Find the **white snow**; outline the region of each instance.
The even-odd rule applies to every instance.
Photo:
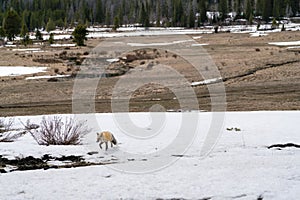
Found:
[[[75,44],[52,44],[49,46],[54,47],[74,47],[77,45]]]
[[[107,62],[113,63],[116,62],[117,62],[121,59],[117,58],[113,58],[115,59],[107,59]]]
[[[70,34],[63,34],[61,35],[54,35],[54,40],[66,40],[71,39],[72,35]],[[43,40],[49,40],[50,36],[51,35],[43,35]]]
[[[203,37],[201,36],[194,36],[193,39],[201,39]]]
[[[269,34],[262,32],[256,32],[254,33],[250,33],[250,37],[255,37],[268,36]]]
[[[153,46],[166,46],[174,44],[178,44],[183,43],[192,42],[195,40],[181,40],[179,41],[168,42],[160,43],[128,43],[127,45],[135,47]]]
[[[164,30],[140,30],[129,32],[130,31],[122,32],[90,32],[87,36],[87,38],[104,38],[121,37],[125,37],[144,36],[153,36],[168,35],[195,34],[211,33],[214,32],[210,29],[202,29],[196,30],[192,29],[182,30],[174,30],[166,29]]]
[[[204,43],[200,43],[198,44],[194,44],[190,45],[193,47],[202,46],[206,46],[210,44]]]
[[[287,47],[287,49],[298,49],[299,48],[300,50],[300,46],[293,46],[291,47]]]
[[[287,42],[275,42],[269,43],[270,45],[283,46],[295,46],[300,45],[300,41],[291,41]]]
[[[22,52],[29,53],[36,53],[47,52],[45,51],[40,49],[42,48],[23,48],[21,49],[12,49],[12,51]],[[40,43],[39,45],[41,45]]]
[[[27,80],[31,80],[42,79],[55,78],[59,78],[70,77],[70,75],[61,75],[49,76],[51,75],[47,76],[48,75],[44,76],[40,76],[28,77],[24,79]]]
[[[21,49],[12,49],[12,51],[21,51],[19,52],[26,51],[39,51],[42,49],[38,48],[23,48]]]
[[[163,115],[165,119],[160,131],[149,138],[139,139],[133,138],[125,134],[126,130],[120,127],[113,114],[82,115],[93,129],[93,132],[86,136],[81,146],[40,146],[27,134],[13,143],[0,143],[0,155],[7,157],[40,156],[45,154],[58,155],[82,155],[88,160],[108,160],[115,156],[120,163],[109,165],[78,168],[25,171],[12,172],[5,174],[0,174],[0,186],[1,199],[58,199],[62,198],[67,199],[149,199],[163,198],[167,199],[176,198],[196,199],[209,198],[213,200],[224,199],[257,199],[260,195],[264,199],[298,199],[300,192],[300,149],[294,148],[287,148],[280,150],[266,148],[270,145],[290,142],[300,144],[299,130],[300,111],[281,111],[271,112],[261,111],[259,112],[227,112],[219,140],[210,154],[206,157],[201,157],[200,152],[206,135],[211,127],[213,113],[194,113],[193,117],[199,117],[198,123],[199,127],[196,132],[196,136],[188,150],[174,163],[155,172],[139,174],[129,173],[113,170],[130,163],[132,167],[141,165],[146,168],[151,164],[152,158],[146,155],[151,151],[158,152],[157,157],[162,161],[171,157],[172,152],[159,154],[177,137],[178,130],[183,126],[182,121],[184,115],[180,113],[170,113],[152,114],[159,118]],[[106,152],[99,149],[95,140],[96,132],[101,130],[111,130],[120,144]],[[151,126],[151,116],[147,113],[130,113],[130,120],[139,127],[152,133],[155,128]],[[15,117],[25,122],[29,118],[38,124],[42,116]],[[91,150],[100,151],[97,155],[87,156],[86,153]],[[148,160],[138,160],[141,154],[146,156]],[[242,131],[228,131],[227,128],[237,128]],[[132,152],[136,153],[129,157],[123,152]],[[93,123],[94,117],[99,124]],[[15,126],[20,127],[20,123]]]
[[[33,67],[15,66],[0,66],[0,76],[17,76],[31,74],[42,72],[45,72],[47,69],[47,67]]]
[[[219,78],[208,79],[203,81],[195,82],[191,83],[191,86],[196,86],[209,84],[221,82],[220,81],[223,79],[219,77]]]

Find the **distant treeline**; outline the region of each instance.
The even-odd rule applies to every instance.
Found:
[[[14,9],[21,19],[21,23],[25,25],[30,30],[37,28],[45,28],[48,26],[68,27],[73,26],[77,23],[93,25],[111,25],[134,24],[138,23],[144,26],[173,26],[192,27],[199,26],[207,22],[213,23],[207,17],[206,12],[209,11],[219,12],[218,17],[214,18],[214,23],[221,22],[227,18],[227,14],[231,12],[236,12],[235,18],[243,18],[251,21],[255,16],[262,16],[263,21],[269,21],[271,17],[278,18],[295,16],[299,14],[299,0],[0,0],[0,22],[3,22],[9,10]]]

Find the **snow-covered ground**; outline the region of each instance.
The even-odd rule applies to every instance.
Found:
[[[272,144],[300,143],[299,125],[300,111],[281,111],[271,112],[261,111],[259,112],[225,112],[224,124],[220,119],[214,122],[213,116],[220,113],[201,112],[175,113],[153,113],[152,117],[147,113],[79,115],[80,119],[86,119],[89,125],[94,130],[83,139],[83,145],[77,146],[38,146],[29,133],[12,143],[0,143],[0,154],[7,158],[31,156],[39,157],[45,154],[58,155],[82,155],[87,161],[108,160],[114,157],[119,164],[66,169],[58,169],[10,172],[6,174],[0,174],[0,189],[1,199],[138,199],[175,198],[198,199],[256,199],[260,196],[264,199],[297,199],[300,195],[300,149],[294,148],[266,148]],[[119,142],[118,146],[106,151],[100,150],[96,141],[96,131],[107,130],[112,131]],[[215,123],[223,123],[219,138],[217,133],[213,138],[216,143],[213,150],[206,156],[200,156],[210,130],[214,130]],[[122,122],[122,118],[130,118],[135,127],[141,134],[148,133],[150,137],[137,138],[124,133],[132,128],[126,121]],[[38,124],[43,116],[15,117],[16,127],[21,127],[20,120],[24,122],[28,119]],[[154,169],[161,164],[160,169],[153,172],[144,173],[135,169]],[[183,146],[188,147],[184,153],[177,155],[176,147]],[[183,138],[180,132],[181,128],[186,126],[192,132],[186,131]],[[97,151],[100,153],[93,155],[86,155],[91,151]],[[186,119],[198,118],[194,124],[195,120],[184,120]],[[174,146],[170,151],[166,151],[170,146]],[[162,126],[156,127],[156,122]],[[171,162],[165,165],[165,161]],[[192,131],[194,126],[196,131]]]
[[[45,72],[47,69],[47,67],[34,67],[16,66],[0,66],[0,77],[3,76],[17,76],[31,74],[42,72]]]

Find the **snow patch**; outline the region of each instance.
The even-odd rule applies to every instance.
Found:
[[[31,80],[42,79],[55,78],[59,78],[70,77],[70,75],[57,75],[53,76],[41,76],[27,77],[26,80]]]
[[[42,72],[45,72],[47,69],[47,67],[33,67],[15,66],[0,66],[0,76],[17,76],[31,74]]]
[[[300,41],[290,41],[288,42],[277,42],[267,43],[271,45],[282,46],[293,46],[300,45]]]
[[[191,86],[208,85],[207,84],[219,83],[218,82],[222,81],[222,78],[220,77],[218,78],[208,79],[203,81],[197,82],[195,82],[191,83]]]
[[[49,46],[54,47],[74,47],[77,45],[75,44],[52,44]]]
[[[107,62],[113,63],[116,62],[117,62],[121,59],[116,58],[114,59],[107,59]]]
[[[201,43],[198,44],[194,44],[190,45],[193,47],[202,46],[206,46],[210,44],[205,43],[199,44]]]
[[[255,37],[268,36],[269,34],[258,32],[254,32],[256,33],[250,33],[250,37]]]
[[[191,42],[195,41],[193,40],[184,40],[180,41],[176,41],[163,43],[127,43],[127,45],[135,47],[153,46],[166,46],[176,44]]]

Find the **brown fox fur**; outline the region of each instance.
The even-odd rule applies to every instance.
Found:
[[[115,146],[117,143],[117,141],[112,133],[108,131],[104,131],[100,133],[97,133],[97,142],[101,142],[99,144],[99,146],[102,150],[102,146],[101,146],[104,142],[106,145],[106,151],[108,148],[108,142],[112,143],[111,144],[111,147],[113,147],[113,143]]]

